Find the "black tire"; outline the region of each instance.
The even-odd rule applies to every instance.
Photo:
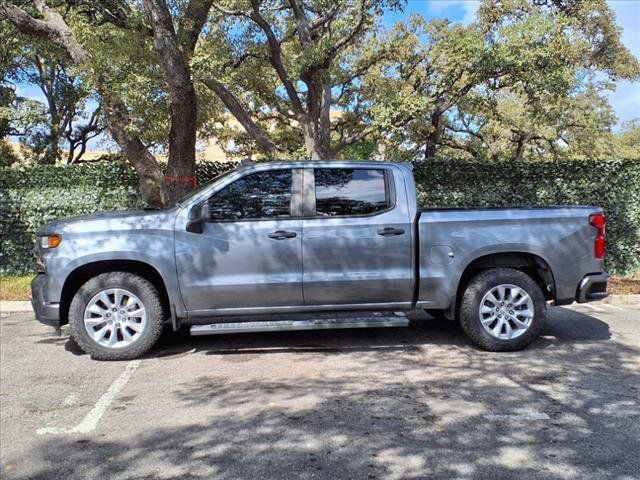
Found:
[[[151,282],[135,274],[124,272],[108,272],[93,277],[80,287],[71,302],[69,310],[69,322],[70,334],[72,338],[84,352],[90,354],[91,358],[98,360],[127,360],[137,358],[150,350],[157,342],[161,334],[166,318],[165,308],[158,292]],[[105,347],[96,342],[89,334],[85,328],[84,321],[84,311],[91,299],[100,292],[110,288],[121,288],[129,291],[140,299],[147,313],[147,321],[139,337],[130,345],[116,349]]]
[[[523,349],[535,340],[539,335],[546,317],[546,305],[544,296],[538,284],[524,272],[509,268],[496,268],[483,271],[473,278],[468,285],[462,297],[459,312],[461,326],[471,342],[482,349],[490,351],[514,351]],[[515,285],[526,292],[532,300],[533,306],[533,317],[530,325],[519,337],[508,339],[502,339],[492,335],[482,326],[480,315],[480,304],[485,294],[497,286],[506,284]]]

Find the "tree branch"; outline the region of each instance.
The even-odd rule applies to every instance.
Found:
[[[309,28],[312,32],[313,31],[322,26],[323,26],[329,22],[334,18],[338,11],[338,7],[339,3],[335,2],[326,13],[322,16],[317,18],[311,22],[310,21]]]
[[[259,0],[251,0],[253,10],[249,17],[263,30],[267,38],[267,41],[270,53],[270,61],[284,87],[291,102],[294,111],[299,117],[303,117],[305,112],[297,91],[287,72],[282,61],[281,50],[281,46],[271,27],[265,19],[260,13],[259,8]]]
[[[332,152],[334,155],[341,151],[348,146],[358,142],[362,140],[375,131],[377,127],[370,125],[359,132],[345,138],[336,145],[332,150]]]
[[[210,78],[203,81],[204,84],[216,94],[230,112],[238,121],[242,126],[263,150],[271,155],[276,155],[276,147],[267,135],[253,120],[241,104],[239,100],[219,81],[213,78]]]
[[[197,41],[204,26],[208,18],[213,2],[213,0],[190,0],[186,8],[183,16],[178,23],[178,30],[177,35],[180,46],[184,55],[190,58],[194,51]]]
[[[360,5],[358,22],[350,34],[345,36],[339,41],[330,49],[333,55],[334,55],[343,47],[349,44],[362,30],[366,16],[366,0],[360,0]]]
[[[291,7],[293,11],[296,20],[298,36],[300,41],[303,46],[308,46],[312,43],[310,26],[303,7],[299,4],[298,0],[290,0]]]
[[[49,8],[44,2],[40,1],[34,2],[40,14],[43,16],[44,20],[37,19],[33,17],[21,8],[4,0],[0,0],[0,14],[5,17],[22,33],[33,36],[46,39],[62,49],[76,63],[83,64],[88,60],[88,56],[84,48],[80,45],[60,14],[55,10]]]

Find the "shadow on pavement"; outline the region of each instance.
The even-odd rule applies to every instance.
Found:
[[[377,351],[407,351],[413,348],[435,345],[464,345],[471,349],[477,349],[467,341],[458,323],[445,320],[432,319],[425,314],[413,319],[409,328],[385,328],[252,333],[242,334],[229,334],[191,337],[186,327],[175,333],[167,327],[157,346],[146,357],[169,357],[190,352],[205,352],[210,355],[294,353],[335,353]],[[610,340],[609,324],[597,318],[562,307],[550,308],[550,314],[539,339],[527,349],[545,348],[554,343]],[[67,351],[76,355],[85,355],[69,336],[41,339],[36,343],[62,343]]]
[[[223,371],[219,365],[211,374],[186,377],[183,382],[166,385],[166,402],[176,411],[189,415],[175,426],[164,426],[159,418],[155,424],[131,425],[136,430],[125,440],[115,441],[97,436],[89,438],[57,437],[43,438],[38,455],[43,461],[35,478],[214,478],[330,478],[468,478],[634,478],[640,466],[637,456],[640,427],[619,412],[638,399],[640,373],[636,367],[640,349],[612,341],[607,322],[562,307],[554,310],[541,338],[525,351],[505,354],[484,352],[469,348],[457,324],[429,320],[405,329],[390,329],[253,334],[186,339],[166,336],[152,357],[170,361],[173,356],[193,350],[211,355],[263,355],[267,362],[273,353],[291,354],[291,361],[322,361],[322,357],[350,354],[348,368],[327,368],[316,374],[254,378],[243,378],[242,370]],[[496,415],[541,411],[549,421],[487,421],[485,414]]]
[[[149,357],[168,357],[186,352],[205,352],[210,355],[292,353],[317,352],[338,354],[343,353],[378,351],[407,351],[417,348],[427,348],[431,345],[455,345],[475,349],[467,340],[458,323],[445,320],[435,320],[425,315],[419,318],[413,318],[410,328],[391,328],[274,332],[218,335],[194,337],[189,336],[187,328],[178,332],[166,331],[156,349],[151,353]],[[610,340],[609,324],[597,318],[565,308],[558,307],[550,309],[550,314],[540,337],[529,349],[545,348],[554,343],[596,341]]]

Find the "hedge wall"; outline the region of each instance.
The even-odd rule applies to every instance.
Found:
[[[608,216],[608,245],[607,268],[611,273],[624,274],[640,269],[640,161],[617,160],[601,161],[565,161],[549,163],[515,162],[477,162],[462,160],[440,160],[414,163],[421,207],[547,205],[595,204],[603,206]],[[1,239],[0,274],[25,274],[32,270],[31,251],[37,229],[43,224],[55,219],[102,210],[137,208],[145,205],[138,191],[135,173],[122,160],[103,163],[72,166],[39,166],[16,168],[0,168],[0,231]],[[197,176],[201,184],[235,165],[210,162],[198,164]]]

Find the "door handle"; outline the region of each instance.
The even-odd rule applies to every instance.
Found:
[[[286,239],[289,238],[293,238],[297,236],[298,235],[294,232],[287,231],[281,230],[279,230],[268,234],[268,237],[273,239],[280,240]]]
[[[390,227],[386,227],[381,229],[377,231],[378,235],[385,236],[391,236],[402,235],[405,233],[404,229]]]

